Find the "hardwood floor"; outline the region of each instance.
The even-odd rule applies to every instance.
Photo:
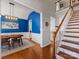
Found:
[[[41,48],[39,44],[37,44],[33,46],[24,50],[20,51],[10,55],[4,57],[1,59],[52,59],[53,55],[52,57],[53,48],[52,50],[53,47],[53,44],[50,45],[46,47],[42,48]]]

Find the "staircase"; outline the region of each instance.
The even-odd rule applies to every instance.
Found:
[[[79,59],[79,11],[74,11],[74,13],[72,17],[71,17],[69,21],[66,29],[63,35],[64,35],[61,46],[58,47],[59,52],[57,54],[56,59]]]

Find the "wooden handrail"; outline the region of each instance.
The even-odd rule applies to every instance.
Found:
[[[53,52],[54,50],[53,54],[54,52],[53,56],[54,55],[53,59],[56,59],[55,55],[56,47],[55,43],[56,44],[55,42],[57,35],[59,32],[62,25],[63,24],[66,17],[70,9],[71,8],[69,8],[62,20],[55,33],[54,34],[54,48]]]
[[[59,26],[58,25],[58,29],[57,29],[55,34],[55,38],[56,40],[56,35],[57,35],[65,19],[67,15],[69,10],[71,9],[69,8],[62,20]]]

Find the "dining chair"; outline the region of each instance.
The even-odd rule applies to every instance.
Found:
[[[5,38],[7,39],[3,39],[2,38],[1,43],[2,48],[4,46],[8,46],[9,51],[11,47],[11,46],[9,38]]]

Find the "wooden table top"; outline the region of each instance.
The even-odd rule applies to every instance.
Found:
[[[1,35],[1,39],[8,39],[11,38],[6,35]]]
[[[24,35],[10,35],[10,38],[20,38]]]
[[[14,38],[20,38],[24,35],[18,34],[15,34],[11,35],[1,35],[1,39],[5,39]]]

